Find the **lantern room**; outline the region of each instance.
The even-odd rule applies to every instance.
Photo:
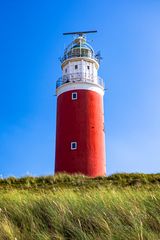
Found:
[[[69,44],[65,50],[62,58],[60,58],[62,71],[62,77],[57,80],[56,86],[57,88],[64,84],[71,82],[83,81],[87,82],[91,82],[102,85],[103,87],[103,80],[98,76],[98,72],[100,60],[101,59],[100,54],[100,53],[95,54],[95,53],[92,47],[87,41],[85,35],[80,35]]]

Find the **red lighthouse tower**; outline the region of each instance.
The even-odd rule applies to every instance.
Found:
[[[98,75],[99,63],[100,58],[98,54],[96,55],[92,47],[87,42],[84,34],[89,32],[77,32],[68,34],[78,34],[77,38],[67,47],[61,60],[62,73],[62,77],[58,79],[56,84],[57,106],[57,115],[56,138],[55,172],[80,173],[93,177],[105,175],[106,171],[105,166],[105,150],[104,127],[103,99],[104,91],[103,80]],[[92,32],[96,31],[89,31]]]

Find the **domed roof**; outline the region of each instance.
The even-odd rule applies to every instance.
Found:
[[[63,62],[68,59],[70,58],[79,57],[92,58],[96,60],[97,61],[99,60],[95,58],[95,54],[93,49],[90,44],[88,44],[85,37],[84,36],[80,36],[73,41],[68,46],[65,50],[63,58],[61,58],[61,62]]]
[[[83,37],[79,37],[75,39],[66,49],[65,53],[72,51],[74,51],[74,49],[78,51],[78,49],[83,49],[89,52],[91,53],[89,54],[93,54],[94,52],[93,48],[87,43],[85,38]]]

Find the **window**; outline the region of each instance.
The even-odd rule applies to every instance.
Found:
[[[76,150],[77,148],[77,142],[71,142],[71,150]]]
[[[90,66],[87,66],[88,71],[90,68]]]
[[[78,69],[78,65],[75,65],[75,69]]]
[[[65,73],[67,73],[67,67],[65,70]]]
[[[77,98],[77,92],[72,92],[72,100],[76,100]]]

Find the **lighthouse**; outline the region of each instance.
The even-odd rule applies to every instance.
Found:
[[[68,45],[61,60],[62,77],[59,78],[56,83],[57,108],[56,129],[56,142],[55,165],[55,172],[65,172],[71,174],[80,173],[91,177],[102,176],[106,175],[105,158],[105,141],[104,118],[103,102],[104,88],[103,80],[98,75],[98,71],[100,64],[100,55],[95,53],[93,49],[86,39],[86,34],[95,32],[97,31],[89,31],[83,32],[64,33],[64,35],[73,34],[77,37]]]

